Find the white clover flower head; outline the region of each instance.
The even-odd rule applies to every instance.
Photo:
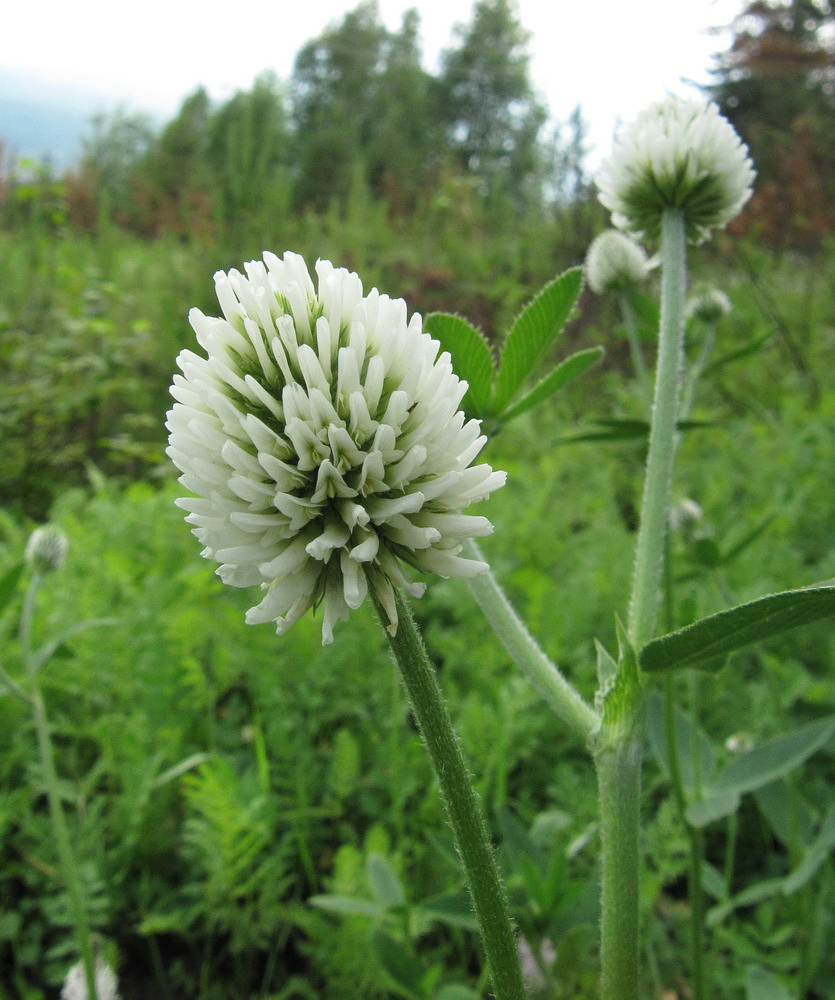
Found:
[[[641,284],[647,277],[651,269],[651,265],[643,248],[626,235],[616,230],[607,230],[596,237],[591,244],[587,253],[585,264],[585,271],[588,282],[593,291],[600,295],[610,291],[627,291]]]
[[[695,288],[687,303],[687,314],[689,318],[694,317],[707,324],[717,323],[722,317],[729,314],[732,310],[731,301],[725,293],[716,287],[707,285],[702,285]]]
[[[418,314],[407,320],[406,303],[373,290],[365,296],[359,277],[324,260],[316,264],[316,287],[301,256],[288,252],[281,258],[269,253],[244,268],[214,275],[223,318],[210,318],[193,309],[189,318],[207,358],[183,350],[171,390],[176,402],[168,415],[169,455],[182,474],[180,482],[196,496],[178,500],[204,549],[202,554],[221,563],[217,571],[224,582],[240,588],[260,584],[264,598],[246,614],[248,623],[274,622],[282,634],[310,608],[323,604],[323,643],[332,642],[334,623],[361,605],[370,588],[384,609],[393,633],[397,626],[394,587],[420,597],[426,586],[407,577],[403,564],[446,577],[469,576],[485,571],[486,564],[459,556],[463,540],[492,532],[488,519],[460,512],[502,485],[506,476],[485,464],[471,466],[486,441],[476,420],[468,420],[459,407],[468,386],[453,373],[450,356],[422,328]]]
[[[34,530],[28,540],[25,551],[25,560],[36,569],[41,572],[49,572],[59,569],[64,563],[68,547],[67,537],[58,529],[49,525],[44,525]]]
[[[609,209],[616,226],[649,240],[658,239],[663,211],[677,208],[683,213],[688,240],[700,243],[714,227],[722,227],[736,216],[750,196],[755,173],[747,148],[714,103],[670,97],[645,109],[620,135],[597,180],[600,201]]]
[[[107,963],[97,957],[95,964],[95,983],[98,1000],[119,1000],[117,976]],[[78,962],[69,971],[63,983],[61,994],[61,1000],[88,1000],[87,982],[83,962]]]

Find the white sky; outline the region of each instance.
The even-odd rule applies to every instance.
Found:
[[[131,108],[173,114],[183,97],[202,83],[218,100],[249,86],[260,72],[272,68],[282,80],[289,78],[294,57],[302,45],[359,3],[347,0],[241,0],[234,12],[228,0],[147,0],[125,4],[107,0],[19,0],[5,5],[0,36],[0,68],[25,72],[56,82],[102,92],[113,105],[124,102]],[[564,3],[559,0],[515,0],[521,22],[530,32],[531,78],[557,120],[565,120],[576,105],[581,106],[599,157],[606,153],[616,122],[631,119],[643,106],[668,92],[691,93],[685,81],[708,82],[712,54],[727,47],[727,35],[708,34],[708,29],[728,24],[743,5],[743,0],[596,0]],[[382,20],[391,28],[398,28],[403,10],[416,6],[420,12],[425,66],[434,70],[440,50],[451,43],[453,25],[469,21],[474,0],[378,0]]]

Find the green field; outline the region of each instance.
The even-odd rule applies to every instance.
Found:
[[[292,80],[261,77],[250,90],[214,107],[203,89],[187,97],[176,117],[155,134],[144,120],[120,111],[93,123],[80,164],[55,177],[47,165],[12,163],[0,171],[0,1000],[55,1000],[69,970],[87,952],[117,971],[122,1000],[488,1000],[491,982],[445,807],[370,598],[322,645],[322,607],[307,614],[285,635],[245,624],[254,593],[223,586],[174,502],[185,491],[166,455],[169,388],[182,349],[196,350],[189,309],[219,315],[212,275],[259,258],[266,249],[351,269],[412,312],[464,316],[488,342],[453,319],[429,319],[467,347],[452,364],[522,375],[498,411],[486,399],[482,457],[508,484],[467,513],[485,514],[495,532],[479,542],[496,578],[537,642],[593,708],[600,729],[573,736],[508,656],[463,579],[426,579],[427,592],[414,606],[498,853],[532,1000],[596,1000],[609,975],[600,886],[611,885],[612,865],[600,864],[605,817],[640,809],[640,986],[628,1000],[833,1000],[835,954],[835,192],[830,4],[751,3],[711,93],[748,143],[760,176],[743,214],[689,256],[689,290],[707,283],[730,299],[715,328],[689,314],[685,326],[685,404],[668,410],[669,441],[679,436],[657,624],[635,629],[629,604],[650,426],[636,350],[654,365],[659,328],[660,268],[638,292],[596,295],[587,286],[559,336],[541,341],[526,305],[549,281],[583,264],[592,239],[610,224],[586,171],[580,112],[556,128],[527,79],[526,35],[507,0],[483,0],[434,75],[421,66],[416,13],[395,32],[365,2],[300,51]],[[597,779],[637,731],[644,754],[641,791],[599,810]],[[739,605],[754,606],[683,634],[720,655],[703,656],[702,669],[651,672],[678,630]],[[602,346],[602,359],[531,410],[524,393],[561,362]],[[55,525],[69,540],[66,562],[55,573],[24,556],[33,530]]]
[[[284,638],[242,622],[251,595],[221,587],[172,502],[180,490],[164,457],[163,419],[174,355],[192,340],[184,318],[189,304],[211,308],[211,251],[172,242],[144,243],[116,232],[94,238],[3,237],[3,495],[0,572],[19,563],[30,529],[48,515],[70,538],[68,563],[45,581],[35,622],[37,644],[88,618],[112,620],[63,643],[42,674],[62,790],[92,926],[121,972],[123,996],[356,998],[425,995],[458,983],[479,991],[478,949],[440,803],[377,624],[363,607],[323,650],[318,619],[307,617]],[[672,625],[679,625],[734,602],[835,577],[835,501],[829,482],[835,461],[833,257],[781,258],[729,242],[693,263],[731,296],[735,311],[720,322],[714,368],[706,374],[684,439],[673,493],[697,501],[704,515],[672,537]],[[589,698],[595,690],[593,639],[614,643],[613,617],[630,575],[644,439],[572,441],[600,431],[600,420],[641,418],[641,405],[610,305],[586,293],[565,337],[572,347],[605,344],[607,360],[535,414],[521,417],[487,445],[486,460],[508,472],[509,485],[483,506],[497,529],[483,546],[497,575],[543,647]],[[532,947],[556,951],[543,997],[591,997],[596,979],[596,808],[592,765],[487,632],[463,581],[436,581],[416,607],[496,838],[517,924]],[[826,942],[832,932],[833,869],[824,849],[811,876],[793,891],[768,890],[770,882],[798,869],[832,818],[832,744],[789,774],[742,799],[737,811],[704,827],[707,953],[718,997],[744,997],[750,965],[779,977],[792,996],[826,997],[835,972]],[[47,997],[64,976],[74,948],[66,894],[61,888],[31,725],[25,707],[9,696],[0,699],[2,853],[0,857],[0,989],[9,997]],[[679,703],[693,705],[719,759],[834,711],[832,627],[818,624],[737,655],[719,673],[675,681]],[[645,776],[642,905],[645,914],[647,995],[687,995],[686,842],[659,762],[650,750]],[[459,307],[378,258],[367,247],[369,273],[385,290],[437,296],[440,307]],[[19,586],[3,614],[3,665],[13,677],[18,669]],[[535,288],[516,277],[492,303],[497,327]]]

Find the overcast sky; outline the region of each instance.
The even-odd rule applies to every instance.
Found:
[[[104,94],[115,104],[125,101],[131,109],[173,114],[183,97],[202,83],[216,99],[249,87],[258,73],[271,68],[283,79],[289,77],[295,55],[303,44],[358,4],[349,0],[244,0],[233,13],[231,4],[206,0],[150,0],[125,5],[108,0],[25,0],[6,4],[0,36],[0,66]],[[577,3],[557,0],[515,0],[521,22],[530,32],[531,78],[556,119],[565,121],[576,104],[582,107],[598,157],[605,154],[617,121],[630,120],[643,106],[668,92],[693,93],[686,81],[707,82],[712,53],[726,49],[728,36],[709,33],[711,28],[728,24],[743,5],[742,0],[595,0]],[[398,28],[403,11],[413,6],[420,10],[425,66],[435,70],[439,52],[452,42],[454,25],[469,21],[474,0],[379,0],[380,15],[389,28]]]

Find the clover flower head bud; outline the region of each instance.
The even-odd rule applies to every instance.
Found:
[[[641,284],[648,276],[651,265],[643,248],[626,235],[616,230],[607,230],[596,237],[590,246],[586,256],[585,269],[587,280],[593,291],[600,294],[610,291],[627,291]]]
[[[204,549],[202,555],[221,563],[217,571],[223,581],[237,587],[261,586],[264,599],[247,613],[248,623],[274,622],[282,634],[309,609],[323,605],[322,642],[332,642],[334,624],[361,605],[370,589],[388,618],[390,632],[396,630],[395,586],[419,597],[426,587],[409,577],[406,566],[451,578],[485,572],[486,564],[460,556],[463,540],[492,532],[489,520],[461,512],[502,485],[506,476],[485,464],[471,465],[486,441],[476,420],[467,420],[459,406],[468,387],[453,372],[450,356],[422,328],[420,316],[407,317],[406,303],[371,290],[366,296],[358,275],[319,260],[314,282],[302,257],[288,252],[281,258],[268,253],[244,269],[214,276],[223,318],[213,318],[193,309],[189,317],[206,358],[187,350],[180,354],[171,392],[176,401],[168,415],[169,455],[182,474],[180,482],[196,496],[178,500]]]
[[[119,1000],[117,976],[111,967],[99,957],[95,963],[95,983],[98,1000]],[[78,962],[71,968],[64,981],[61,993],[61,1000],[88,1000],[87,982],[83,962]]]
[[[691,527],[702,521],[704,514],[700,505],[694,500],[690,498],[682,498],[671,505],[669,516],[669,523],[671,532],[675,533]]]
[[[68,547],[67,537],[58,529],[48,524],[35,529],[29,537],[25,551],[25,558],[27,562],[40,572],[48,572],[59,569],[64,563]]]
[[[725,293],[719,289],[708,285],[702,285],[695,288],[687,303],[687,314],[690,319],[694,317],[707,324],[715,324],[724,316],[729,314],[732,310],[731,301]]]
[[[732,126],[713,103],[671,97],[645,109],[620,135],[597,180],[600,201],[611,211],[614,225],[649,240],[658,239],[663,213],[670,208],[683,213],[688,240],[697,244],[708,237],[711,228],[724,226],[736,216],[750,196],[755,173],[746,148]]]
[[[754,741],[751,735],[745,732],[733,733],[725,739],[725,747],[728,752],[734,754],[739,754],[749,752],[754,748]]]

